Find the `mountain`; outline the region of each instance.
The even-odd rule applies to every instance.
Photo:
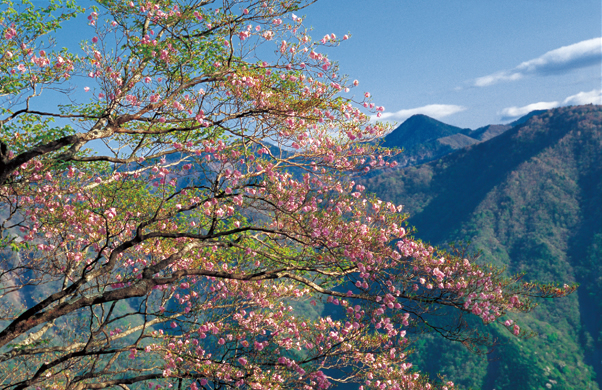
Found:
[[[382,146],[393,148],[403,149],[404,152],[396,157],[398,164],[403,167],[422,164],[442,157],[454,151],[477,143],[486,141],[499,135],[512,128],[525,122],[530,118],[543,112],[543,110],[534,111],[507,125],[490,125],[474,130],[452,126],[421,114],[410,117],[394,130],[383,138]]]
[[[463,129],[443,123],[427,116],[419,114],[409,118],[393,131],[384,137],[381,145],[391,148],[403,149],[405,152],[397,156],[396,160],[401,167],[405,166],[414,165],[433,160],[451,152],[456,149],[476,142],[478,141],[464,135],[470,132],[470,129]],[[467,139],[455,139],[459,136]],[[438,141],[441,139],[445,140],[442,142]]]
[[[560,108],[534,114],[494,138],[468,146],[421,166],[386,171],[365,179],[368,189],[383,199],[403,204],[411,216],[409,223],[417,228],[417,236],[438,246],[448,242],[470,242],[470,250],[481,251],[481,261],[504,266],[509,273],[526,272],[525,279],[546,282],[577,282],[581,285],[577,292],[566,298],[544,302],[532,313],[522,316],[522,322],[540,335],[535,338],[518,342],[501,329],[492,328],[500,344],[490,356],[473,355],[461,346],[446,343],[433,335],[422,336],[416,344],[417,366],[432,373],[441,372],[464,388],[487,389],[599,389],[602,385],[602,231],[602,106],[589,105]]]
[[[387,147],[399,147],[410,148],[415,146],[422,145],[428,141],[468,131],[469,133],[470,129],[463,129],[443,123],[425,115],[419,114],[409,118],[398,127],[386,136],[383,145]]]
[[[480,141],[486,141],[501,134],[506,131],[510,129],[515,126],[511,125],[490,125],[477,129],[470,133],[471,137]]]
[[[546,110],[534,110],[514,121],[508,124],[504,125],[488,125],[484,127],[479,128],[469,133],[469,136],[482,142],[490,139],[497,136],[510,129],[516,126],[520,125],[524,123],[532,117],[546,112]]]

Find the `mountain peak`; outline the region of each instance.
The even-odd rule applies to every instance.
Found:
[[[436,119],[423,114],[414,114],[403,122],[398,128],[398,129],[405,125],[405,126],[416,125],[421,125],[442,126],[446,126],[455,127],[444,123]]]
[[[458,133],[462,133],[466,134],[469,130],[446,124],[428,116],[421,114],[417,114],[410,117],[394,130],[386,136],[385,135],[383,146],[390,147],[407,148],[433,140],[444,137],[450,136]]]

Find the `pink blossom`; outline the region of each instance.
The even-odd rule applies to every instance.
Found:
[[[115,218],[115,217],[117,213],[116,209],[113,207],[104,212],[107,217],[107,219],[111,219]]]
[[[12,27],[5,29],[4,38],[5,40],[9,40],[16,36],[16,30]]]

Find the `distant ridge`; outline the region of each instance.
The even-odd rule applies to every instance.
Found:
[[[507,125],[489,125],[475,130],[470,133],[471,137],[478,140],[482,142],[486,141],[499,135],[518,124],[509,124]]]
[[[536,116],[544,113],[550,110],[534,110],[514,121],[509,124],[512,127],[519,125],[524,123],[534,116]]]
[[[402,167],[417,165],[435,160],[455,151],[496,137],[514,127],[524,123],[532,117],[545,112],[545,110],[537,110],[530,113],[509,124],[503,125],[488,125],[475,130],[453,126],[422,114],[413,115],[382,139],[382,146],[393,148],[403,149],[405,151],[396,157],[398,164]]]

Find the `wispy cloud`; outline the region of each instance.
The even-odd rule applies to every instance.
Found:
[[[372,117],[374,120],[399,121],[405,120],[413,115],[419,114],[423,114],[433,118],[438,119],[446,117],[462,111],[466,110],[466,107],[456,105],[436,104],[432,104],[416,108],[400,110],[396,112],[386,113],[382,113],[381,118]]]
[[[581,92],[577,94],[568,97],[563,101],[563,105],[578,105],[591,104],[589,103],[600,105],[602,104],[602,89],[595,89],[588,92]]]
[[[481,87],[489,86],[502,81],[511,81],[518,80],[528,75],[539,75],[564,74],[576,69],[598,64],[602,63],[602,37],[586,40],[550,51],[539,57],[522,63],[510,70],[506,70],[498,72],[485,76],[477,78],[474,82],[474,86]]]
[[[580,92],[574,95],[569,96],[561,102],[556,101],[548,102],[539,102],[520,107],[509,107],[505,108],[498,113],[501,115],[502,120],[508,120],[520,117],[527,114],[532,111],[537,110],[552,109],[560,106],[571,105],[580,105],[593,103],[594,104],[602,104],[602,90],[598,89],[587,92]]]
[[[510,119],[522,116],[527,114],[532,111],[537,110],[542,110],[554,108],[559,106],[559,102],[555,101],[551,102],[539,102],[520,107],[510,107],[503,109],[500,113],[503,119]]]

